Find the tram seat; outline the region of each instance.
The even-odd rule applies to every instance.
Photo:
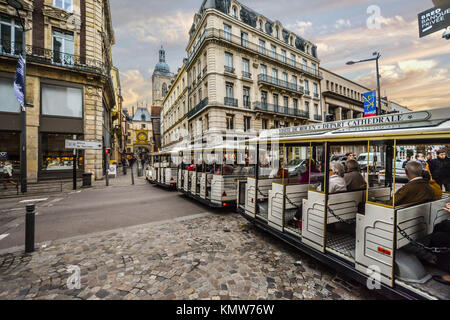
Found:
[[[444,208],[448,199],[444,198],[439,200],[422,204],[407,207],[403,206],[397,209],[397,221],[398,227],[405,231],[409,237],[415,240],[420,240],[433,232],[435,225],[436,225],[446,219],[450,219],[450,214]],[[397,230],[397,249],[400,249],[411,242],[407,239]]]
[[[330,194],[328,197],[328,207],[332,210],[328,210],[327,224],[333,224],[339,222],[338,218],[335,217],[335,215],[342,219],[347,220],[354,219],[358,212],[359,204],[364,201],[364,196],[365,192],[361,190],[361,191],[344,192],[340,193]],[[330,212],[333,211],[334,215]]]

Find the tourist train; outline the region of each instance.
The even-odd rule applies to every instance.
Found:
[[[416,256],[411,247],[437,252],[447,248],[426,248],[420,245],[420,240],[432,234],[435,226],[450,217],[450,213],[444,209],[450,198],[449,189],[445,191],[440,199],[423,203],[410,205],[396,201],[396,193],[407,181],[404,168],[406,155],[413,156],[419,152],[434,154],[439,149],[450,150],[450,115],[449,108],[424,111],[390,114],[375,117],[276,129],[264,131],[258,137],[237,142],[233,141],[212,146],[190,146],[152,154],[152,161],[147,176],[149,182],[176,190],[209,206],[233,208],[250,222],[353,279],[391,298],[420,299],[450,299],[449,286],[433,280],[432,276],[446,274],[433,266],[423,264]],[[346,167],[342,154],[354,154],[359,173],[365,183],[351,190],[335,189],[336,168]]]

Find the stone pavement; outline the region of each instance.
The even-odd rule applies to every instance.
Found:
[[[364,287],[344,280],[336,275],[332,270],[258,229],[236,213],[216,214],[207,213],[163,222],[155,223],[40,244],[38,250],[29,256],[18,249],[13,253],[0,252],[0,299],[228,299],[375,299],[379,297]],[[68,289],[67,281],[71,274],[67,271],[70,265],[79,266],[81,273],[81,289]]]

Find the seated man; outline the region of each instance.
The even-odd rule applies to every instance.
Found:
[[[427,180],[423,179],[422,175],[423,171],[422,164],[416,161],[410,161],[405,167],[405,172],[407,176],[410,181],[404,186],[395,193],[395,206],[406,205],[419,204],[433,201],[434,197],[434,193],[432,188]]]
[[[362,175],[360,174],[359,169],[359,165],[357,161],[353,159],[351,159],[346,161],[346,169],[347,173],[345,173],[344,178],[346,184],[347,190],[348,191],[353,191],[362,190],[366,188],[366,183]]]

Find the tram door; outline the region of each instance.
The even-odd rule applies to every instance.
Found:
[[[325,239],[326,217],[326,192],[328,164],[328,156],[327,155],[329,152],[327,143],[312,143],[310,146],[310,155],[308,168],[309,172],[308,183],[308,199],[303,200],[302,215],[302,242],[322,252],[325,252]]]

